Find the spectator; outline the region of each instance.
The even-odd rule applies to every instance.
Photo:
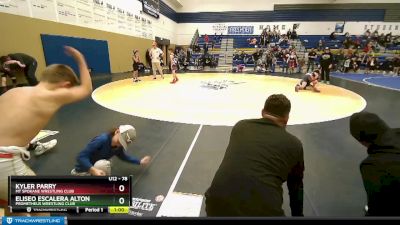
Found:
[[[360,112],[352,115],[350,119],[350,132],[353,137],[364,146],[367,147],[368,156],[361,162],[360,169],[368,202],[366,216],[400,216],[398,205],[400,198],[400,129],[392,129],[380,118],[375,114],[367,112]]]
[[[274,73],[275,73],[276,63],[277,65],[277,60],[275,56],[275,55],[272,54],[271,65],[271,72]]]
[[[326,82],[326,84],[328,84],[330,83],[330,79],[329,74],[332,67],[332,62],[333,58],[332,53],[331,53],[329,48],[327,47],[326,46],[324,53],[322,53],[320,61],[321,67],[321,78],[322,82]]]
[[[350,56],[346,56],[344,63],[344,71],[345,73],[349,72],[350,68],[351,61],[351,57]]]
[[[287,60],[287,62],[289,69],[289,74],[293,74],[295,70],[296,67],[297,69],[298,62],[296,53],[293,50]]]
[[[336,37],[335,32],[332,32],[329,37],[330,37],[330,40],[336,40]]]
[[[210,186],[205,194],[206,211],[208,216],[284,216],[283,207],[282,184],[287,181],[292,216],[303,216],[303,182],[304,160],[302,144],[296,137],[288,133],[285,128],[289,118],[291,103],[284,95],[272,95],[266,100],[261,119],[252,119],[239,121],[233,128],[225,155],[216,173]]]
[[[323,50],[325,44],[323,40],[321,38],[318,42],[318,50],[321,51]]]
[[[376,30],[372,33],[371,38],[375,41],[377,41],[379,34],[378,30]]]
[[[208,45],[209,39],[209,38],[207,34],[205,34],[204,39],[205,43],[207,43]]]
[[[294,40],[297,39],[297,32],[294,28],[291,35],[293,37],[290,39]]]
[[[292,32],[290,28],[287,32],[287,35],[288,39],[292,39]]]
[[[315,61],[317,57],[317,53],[316,53],[314,48],[312,48],[308,54],[308,64],[306,73],[307,72],[311,71],[310,72],[314,71]]]
[[[305,60],[304,56],[302,57],[298,60],[298,69],[297,73],[303,73],[303,68],[305,64]]]
[[[37,67],[37,62],[35,58],[29,55],[22,53],[16,53],[12,54],[8,54],[10,55],[0,57],[0,71],[7,75],[11,77],[15,77],[15,74],[19,72],[19,71],[23,71],[26,78],[28,82],[29,86],[34,86],[39,83],[38,82],[35,74]]]
[[[208,42],[205,42],[203,45],[203,51],[205,52],[203,52],[205,56],[208,52]]]
[[[394,69],[393,68],[394,75],[400,75],[400,56],[398,55],[396,55],[393,61],[393,67]]]
[[[365,31],[364,35],[365,39],[369,39],[371,35],[371,33],[369,29]]]
[[[385,35],[385,41],[386,43],[390,43],[392,38],[392,32],[388,33]]]
[[[344,71],[343,67],[344,59],[345,61],[344,54],[344,50],[342,47],[338,52],[336,56],[337,63],[337,67],[336,70],[342,72]]]
[[[372,71],[372,74],[375,70],[376,69],[377,69],[378,64],[376,58],[374,57],[369,57],[368,61],[367,62],[367,68],[365,72],[366,73],[371,73]]]
[[[252,38],[250,42],[251,45],[256,45],[257,43],[257,39],[256,38]]]
[[[351,67],[355,73],[358,71],[359,67],[359,65],[357,61],[357,57],[355,56],[354,55],[351,59]]]

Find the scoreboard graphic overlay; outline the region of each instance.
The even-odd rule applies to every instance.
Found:
[[[75,176],[55,177],[19,176],[9,176],[9,204],[11,212],[46,212],[99,213],[128,213],[132,198],[131,187],[132,176],[93,177],[89,176],[79,177]]]

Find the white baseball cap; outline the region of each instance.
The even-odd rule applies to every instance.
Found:
[[[120,125],[119,128],[120,135],[119,139],[120,143],[123,147],[125,151],[128,149],[128,144],[132,143],[136,138],[136,130],[133,126],[129,125]]]

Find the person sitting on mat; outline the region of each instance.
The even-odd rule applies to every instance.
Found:
[[[111,157],[116,156],[122,160],[135,164],[145,166],[149,164],[151,157],[149,156],[145,156],[140,160],[132,156],[126,154],[129,144],[133,142],[136,138],[136,131],[134,127],[130,125],[122,125],[118,128],[114,128],[109,131],[93,138],[87,146],[81,151],[77,157],[77,163],[75,167],[71,172],[72,175],[81,176],[107,176],[111,175],[111,163],[109,160]]]
[[[314,92],[319,92],[321,91],[317,88],[319,76],[320,74],[319,70],[315,70],[311,73],[309,73],[305,74],[305,75],[300,82],[300,83],[295,86],[295,91],[297,92],[300,90],[304,90],[309,86],[311,86],[313,88]]]

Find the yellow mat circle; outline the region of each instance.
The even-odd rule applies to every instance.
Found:
[[[292,106],[289,125],[314,123],[334,120],[350,116],[353,112],[359,112],[365,108],[366,102],[361,96],[351,91],[332,85],[320,84],[321,93],[315,93],[310,90],[295,92],[294,88],[299,79],[272,76],[256,75],[205,73],[191,74],[178,74],[180,80],[175,84],[170,84],[171,76],[167,74],[163,80],[158,75],[156,81],[149,77],[141,77],[142,81],[135,83],[128,79],[112,82],[98,88],[93,92],[92,97],[97,103],[109,109],[123,113],[145,118],[172,122],[194,124],[232,126],[240,119],[259,118],[266,98],[272,94],[284,94],[290,99]]]

